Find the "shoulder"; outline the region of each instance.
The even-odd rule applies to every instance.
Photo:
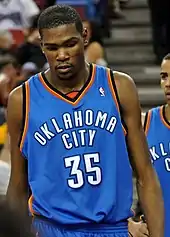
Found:
[[[22,85],[19,86],[15,88],[15,89],[11,91],[9,95],[8,102],[11,101],[16,102],[16,103],[21,101],[22,97]]]
[[[20,119],[22,119],[22,115],[23,101],[23,91],[22,86],[20,86],[16,88],[9,94],[7,108],[7,122],[12,121],[12,119],[14,120],[18,120],[19,123]]]
[[[119,88],[119,86],[127,86],[129,87],[130,86],[135,86],[134,80],[133,80],[131,76],[125,73],[117,71],[113,71],[113,74],[115,82]]]
[[[120,103],[122,107],[131,107],[135,105],[136,106],[140,107],[138,96],[138,92],[134,81],[132,78],[132,77],[125,73],[116,71],[113,71],[114,82],[115,84],[119,99]]]
[[[98,42],[94,41],[95,42],[90,43],[88,47],[89,49],[98,50],[102,50],[103,52],[103,48]]]

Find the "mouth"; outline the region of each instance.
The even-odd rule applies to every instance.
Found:
[[[71,65],[67,64],[63,64],[58,66],[56,67],[58,68],[56,68],[58,72],[62,73],[66,73],[70,71],[72,67]]]
[[[170,92],[166,92],[165,94],[167,99],[170,100]]]

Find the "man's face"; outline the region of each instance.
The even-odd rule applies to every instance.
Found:
[[[161,87],[164,91],[165,96],[168,104],[169,102],[170,104],[170,60],[163,60],[163,61],[161,65],[161,74],[160,72],[161,78]]]
[[[67,25],[63,25],[55,28],[49,29],[43,29],[42,32],[42,37],[41,41],[42,49],[47,59],[52,73],[56,75],[56,77],[57,77],[63,80],[67,80],[71,78],[79,71],[82,66],[84,62],[84,48],[86,36],[85,32],[82,36],[77,30],[75,24],[69,24]]]

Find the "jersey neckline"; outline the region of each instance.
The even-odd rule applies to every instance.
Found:
[[[169,129],[170,129],[170,123],[167,119],[165,113],[165,111],[166,105],[164,105],[160,107],[160,112],[162,121],[165,126]]]
[[[89,76],[83,87],[78,91],[77,95],[73,98],[69,97],[68,95],[61,92],[51,85],[47,79],[44,72],[39,73],[39,78],[45,88],[53,95],[58,98],[59,98],[64,101],[74,105],[77,104],[86,93],[92,85],[95,77],[96,67],[96,65],[92,64],[88,64],[90,65],[89,72]]]

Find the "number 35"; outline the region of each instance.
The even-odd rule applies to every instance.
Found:
[[[71,168],[71,170],[70,175],[75,177],[71,178],[71,177],[67,179],[68,186],[75,189],[83,186],[85,182],[83,172],[80,168],[81,156],[79,155],[76,156],[68,157],[64,159],[66,169],[67,168]],[[101,179],[102,177],[101,172],[101,168],[97,166],[92,165],[95,164],[99,164],[100,162],[99,154],[97,153],[93,153],[95,154],[84,154],[82,158],[83,158],[85,166],[85,174],[87,174],[87,180],[89,184],[93,185],[97,185],[101,183]]]

